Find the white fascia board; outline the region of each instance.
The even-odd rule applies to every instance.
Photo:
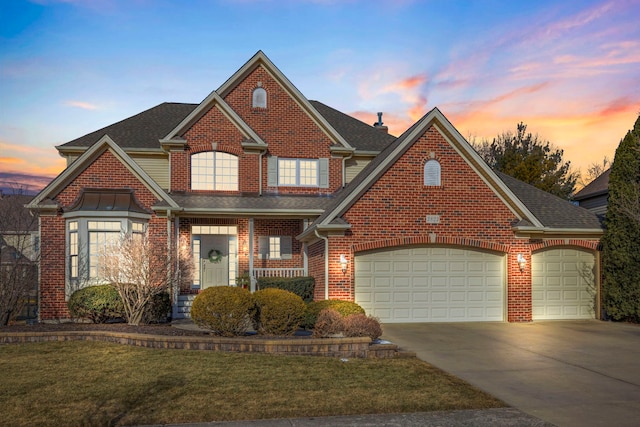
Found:
[[[196,215],[213,215],[236,216],[254,216],[277,217],[284,217],[307,218],[310,216],[318,216],[324,212],[319,209],[313,209],[293,211],[286,209],[249,209],[227,208],[207,209],[209,208],[184,208],[180,211],[185,214]],[[156,208],[153,210],[166,210],[167,208],[163,207],[161,208]]]
[[[436,128],[446,140],[448,136],[439,128],[440,126],[456,140],[457,144],[450,143],[453,147],[467,162],[467,163],[474,171],[494,192],[517,217],[522,220],[521,215],[518,210],[523,213],[529,221],[537,227],[543,227],[543,225],[523,203],[513,193],[486,163],[442,113],[435,107],[437,117],[439,118]],[[499,191],[494,190],[496,186],[508,197],[508,201],[504,199]],[[486,179],[487,176],[491,177],[492,182]],[[459,148],[465,150],[462,153]],[[473,159],[473,161],[468,160]]]
[[[354,149],[328,122],[311,104],[307,99],[261,50],[259,51],[248,61],[222,85],[215,91],[223,97],[227,95],[234,87],[256,68],[261,65],[281,86],[287,92],[291,94],[293,98],[298,104],[323,131],[330,139],[340,144],[349,149]]]
[[[104,152],[109,150],[151,191],[160,199],[165,200],[173,207],[179,207],[171,198],[146,172],[111,139],[108,135],[104,135],[99,141],[94,144],[60,174],[48,185],[28,204],[29,208],[36,208],[42,200],[46,199],[49,195],[63,188],[83,171],[85,167],[96,159]]]
[[[522,227],[513,227],[513,230],[518,233],[534,235],[547,235],[551,234],[558,235],[603,235],[605,230],[597,228],[590,229],[576,228],[565,228],[537,227],[524,226]]]

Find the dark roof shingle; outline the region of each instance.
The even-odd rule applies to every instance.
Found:
[[[545,227],[554,228],[579,229],[601,229],[600,221],[596,215],[585,209],[574,204],[519,180],[500,172],[495,172],[498,176],[531,212]]]
[[[575,200],[580,200],[591,197],[603,194],[608,191],[609,176],[612,169],[608,169],[573,196]]]
[[[317,101],[309,101],[312,105],[329,123],[333,128],[347,140],[347,142],[359,151],[373,151],[377,152],[381,151],[397,138],[382,130],[378,129],[322,103]]]
[[[61,147],[90,147],[106,134],[121,147],[126,148],[149,149],[160,149],[159,140],[163,138],[197,107],[197,104],[172,103],[162,103],[138,114],[63,144]]]

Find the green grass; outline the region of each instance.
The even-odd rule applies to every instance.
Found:
[[[390,413],[500,407],[504,403],[417,359],[372,360],[354,359],[344,362],[334,358],[279,356],[176,350],[156,350],[96,342],[56,342],[0,346],[0,425],[25,426],[154,424],[378,413]]]

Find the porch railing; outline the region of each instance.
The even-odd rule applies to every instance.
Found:
[[[261,277],[301,277],[306,275],[305,268],[254,268],[254,277],[257,279]]]

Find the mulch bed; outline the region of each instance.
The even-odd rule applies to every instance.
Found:
[[[188,330],[175,327],[170,324],[151,324],[135,326],[129,325],[125,323],[110,323],[104,324],[82,323],[68,322],[66,323],[39,323],[31,324],[19,323],[7,326],[0,326],[0,333],[9,332],[57,332],[80,331],[105,331],[168,336],[214,336],[207,331]],[[281,337],[252,334],[248,334],[241,338],[311,338],[311,332],[301,330],[292,336]]]
[[[35,324],[17,324],[6,326],[0,326],[0,333],[7,332],[57,332],[80,331],[107,331],[131,333],[156,335],[177,336],[204,336],[209,335],[207,332],[186,330],[171,326],[170,324],[159,324],[134,326],[123,323],[96,324],[86,323],[61,323],[57,324],[41,323]]]

